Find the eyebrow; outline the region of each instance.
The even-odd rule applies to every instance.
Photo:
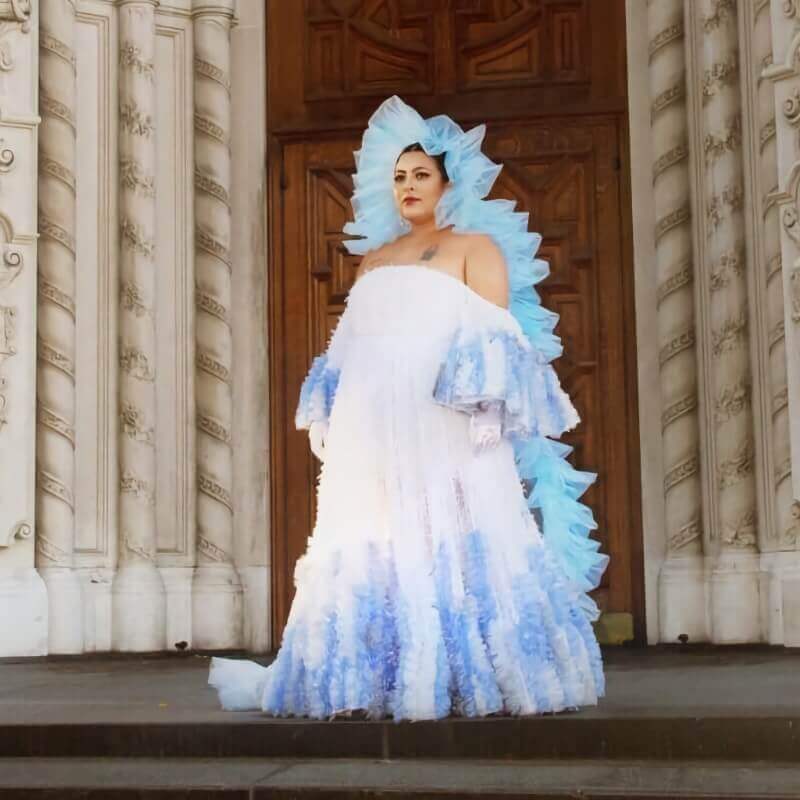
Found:
[[[414,168],[413,167],[413,171],[431,171],[426,167],[418,166]],[[401,174],[399,173],[405,174],[407,170],[401,169],[396,169],[394,174]]]

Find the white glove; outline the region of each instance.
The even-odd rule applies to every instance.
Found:
[[[308,431],[310,447],[313,453],[320,461],[324,461],[325,455],[325,441],[328,431],[328,422],[325,420],[319,420],[311,423]]]
[[[497,446],[502,438],[501,402],[497,401],[479,404],[479,409],[470,416],[469,438],[475,452],[480,453]]]

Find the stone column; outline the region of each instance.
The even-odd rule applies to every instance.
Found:
[[[789,646],[800,646],[800,563],[796,552],[800,543],[800,36],[800,0],[771,0],[770,11],[772,42],[772,64],[766,66],[764,76],[771,83],[774,101],[774,147],[778,183],[777,190],[768,200],[777,204],[777,216],[780,221],[780,277],[783,308],[782,345],[785,356],[785,391],[775,385],[777,406],[785,406],[785,416],[780,412],[775,421],[786,433],[781,454],[788,452],[788,462],[775,454],[777,490],[775,520],[776,543],[781,549],[795,551],[768,556],[769,562],[780,562],[782,642]]]
[[[155,9],[159,0],[118,0],[119,16],[120,299],[119,316],[119,454],[120,476],[119,505],[119,567],[113,583],[113,649],[128,651],[162,650],[166,647],[164,586],[156,564],[157,535],[155,499],[157,488],[156,462],[155,313],[156,266],[155,253],[156,212],[155,185],[156,151],[155,131],[156,101],[155,76]]]
[[[748,220],[747,235],[752,266],[749,289],[756,347],[754,363],[754,417],[757,424],[756,439],[763,451],[757,472],[764,495],[760,525],[761,564],[766,576],[762,583],[765,637],[771,644],[783,643],[785,639],[782,615],[784,578],[788,569],[797,577],[796,567],[791,568],[792,557],[782,551],[795,548],[800,529],[792,513],[792,474],[781,253],[775,105],[774,88],[767,75],[773,63],[770,2],[761,1],[740,6],[739,29],[743,110],[743,139],[745,173],[751,201],[746,209]]]
[[[83,651],[81,588],[73,564],[75,533],[75,428],[76,394],[75,380],[76,186],[76,123],[75,6],[73,0],[42,0],[40,7],[40,111],[38,204],[40,237],[38,295],[37,464],[37,507],[36,564],[49,594],[49,653],[78,653]]]
[[[264,398],[268,397],[268,326],[266,303],[256,300],[267,296],[266,222],[264,199],[266,195],[266,9],[264,4],[238,3],[236,24],[232,31],[232,116],[238,122],[232,131],[232,258],[237,267],[233,274],[233,306],[237,311],[233,321],[234,361],[237,367],[234,373],[234,526],[235,561],[243,586],[244,608],[243,647],[252,653],[270,651],[269,518],[269,415],[264,413]]]
[[[197,462],[197,566],[193,587],[193,647],[200,649],[221,649],[242,646],[242,588],[233,560],[232,349],[231,297],[232,285],[230,185],[231,167],[230,140],[231,131],[230,40],[234,0],[193,0],[195,117],[195,222]]]
[[[684,45],[684,3],[680,0],[658,0],[649,4],[648,11],[653,159],[653,188],[656,217],[656,267],[658,274],[658,322],[661,389],[667,555],[659,577],[660,641],[674,642],[684,635],[692,642],[706,639],[702,533],[702,494],[700,482],[698,400],[693,284],[694,276],[691,224],[691,198],[688,163],[689,156]]]
[[[702,195],[703,218],[699,246],[703,251],[703,284],[701,291],[708,321],[710,359],[708,424],[715,511],[710,535],[717,551],[711,579],[710,606],[712,640],[717,643],[753,642],[761,640],[757,538],[758,522],[754,469],[755,459],[747,272],[745,233],[741,98],[736,1],[703,0],[691,6],[697,33],[697,57],[702,76],[700,101],[703,112],[697,126],[703,142]]]

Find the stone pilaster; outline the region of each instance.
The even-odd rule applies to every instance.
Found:
[[[684,45],[684,5],[682,0],[659,0],[648,7],[652,142],[653,146],[653,188],[656,219],[656,267],[658,275],[658,319],[663,445],[667,555],[659,577],[660,640],[673,643],[683,634],[693,641],[706,639],[702,536],[702,494],[700,482],[697,364],[695,352],[694,275],[691,222],[691,197],[688,164],[689,152]]]
[[[119,130],[120,208],[119,383],[119,456],[120,476],[119,499],[119,567],[113,583],[113,649],[129,651],[161,650],[165,647],[165,599],[163,582],[156,565],[156,409],[155,250],[156,216],[155,179],[156,161],[155,10],[159,0],[117,0],[119,8]]]
[[[2,113],[0,117],[0,656],[37,656],[47,653],[48,604],[46,587],[34,567],[34,544],[36,532],[35,451],[37,222],[35,165],[39,122],[37,111],[38,61],[38,11],[28,0],[0,0],[0,73],[2,77]]]
[[[796,0],[771,0],[772,63],[764,68],[764,77],[771,82],[774,95],[775,160],[777,165],[778,187],[769,200],[775,203],[780,224],[780,276],[783,310],[782,336],[786,371],[786,392],[778,394],[778,406],[786,404],[786,423],[789,459],[776,463],[776,503],[790,503],[775,510],[774,546],[796,550],[800,528],[800,2]],[[780,593],[780,607],[783,644],[800,646],[800,565],[796,553],[769,554],[770,561],[779,561]]]
[[[77,653],[83,651],[81,589],[73,564],[75,533],[75,427],[76,405],[75,369],[76,211],[76,115],[75,8],[73,0],[42,0],[40,7],[40,99],[42,122],[40,126],[38,200],[41,243],[39,254],[38,303],[37,458],[37,525],[36,548],[38,570],[49,591],[49,653]]]
[[[708,364],[706,421],[711,503],[709,538],[715,555],[710,587],[711,639],[718,643],[750,642],[761,640],[759,588],[758,535],[753,407],[753,383],[750,352],[750,314],[748,298],[748,261],[745,243],[745,188],[743,171],[740,66],[736,0],[703,0],[688,7],[694,33],[692,45],[696,68],[696,142],[702,145],[702,161],[698,158],[697,227],[698,275],[703,276],[698,294],[704,310],[704,348]]]
[[[231,163],[231,55],[230,46],[233,0],[195,0],[193,7],[194,50],[196,351],[197,499],[197,567],[193,587],[193,647],[203,649],[233,648],[242,645],[242,589],[233,561],[233,547],[232,358]]]
[[[753,360],[753,406],[756,446],[756,474],[759,503],[761,564],[764,574],[762,582],[762,604],[764,636],[769,643],[778,644],[784,641],[782,606],[783,595],[782,578],[795,557],[784,551],[794,549],[798,531],[793,531],[790,444],[780,230],[780,218],[777,200],[778,176],[774,86],[767,76],[773,65],[771,11],[768,0],[759,0],[740,5],[739,28],[743,114],[743,140],[746,187],[749,201],[746,205],[748,256],[752,266],[748,278],[752,324]]]

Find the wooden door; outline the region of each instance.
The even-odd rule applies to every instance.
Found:
[[[321,352],[341,310],[358,264],[343,248],[341,229],[349,217],[353,157],[368,117],[385,97],[395,92],[426,116],[447,112],[465,127],[487,122],[485,153],[505,165],[491,196],[515,199],[531,216],[531,227],[544,236],[540,255],[551,263],[551,275],[539,288],[546,306],[562,315],[558,328],[566,353],[555,365],[584,422],[563,440],[575,446],[574,465],[599,472],[598,480],[585,497],[599,524],[598,536],[612,559],[597,598],[607,620],[615,615],[631,622],[638,640],[644,637],[637,441],[633,296],[630,250],[625,86],[623,0],[312,0],[290,3],[268,2],[270,173],[270,320],[272,471],[273,632],[278,643],[293,595],[292,570],[314,524],[316,466],[304,433],[294,430],[293,417],[300,386],[314,355]]]

